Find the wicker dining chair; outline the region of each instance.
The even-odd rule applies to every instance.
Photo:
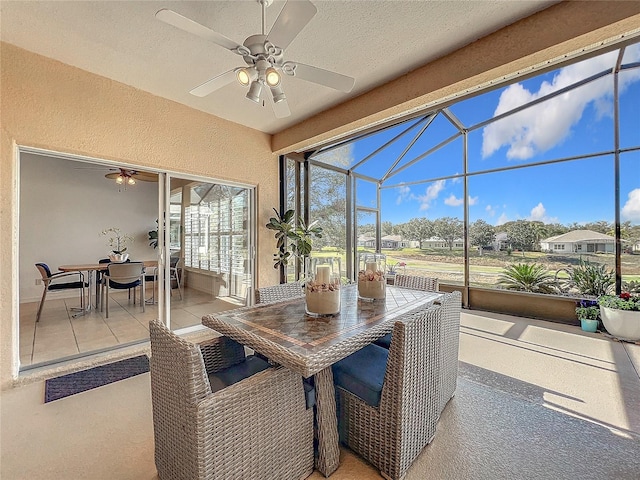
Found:
[[[300,282],[293,282],[289,283],[286,283],[273,286],[264,287],[256,289],[256,304],[268,303],[287,300],[304,296],[302,285]]]
[[[427,291],[438,291],[439,285],[438,278],[434,277],[414,276],[415,275],[396,274],[394,286]]]
[[[266,366],[257,373],[252,373],[242,346],[227,337],[221,337],[196,345],[178,337],[156,319],[150,322],[151,353],[150,366],[156,466],[160,480],[241,479],[300,479],[309,476],[313,470],[313,409],[306,409],[301,376],[281,367]],[[228,372],[234,369],[242,374],[242,379],[234,383],[229,380]]]
[[[439,360],[440,366],[440,386],[439,390],[441,397],[440,402],[439,414],[441,414],[449,400],[455,395],[457,386],[458,366],[459,344],[459,335],[461,304],[461,292],[453,292],[457,299],[447,310],[442,319],[442,325],[440,331],[440,347],[439,352],[440,356]],[[377,345],[385,348],[389,348],[393,334],[388,334],[373,342]]]
[[[433,277],[426,277],[400,274],[396,274],[394,285],[400,287],[426,291],[438,291],[439,283],[437,278]],[[390,347],[391,339],[391,332],[375,341],[374,343],[387,349]]]
[[[446,294],[441,304],[422,307],[407,314],[394,324],[392,345],[388,350],[374,344],[369,345],[337,363],[333,367],[338,409],[340,437],[344,443],[379,469],[383,477],[396,480],[403,477],[414,460],[435,435],[441,398],[440,389],[440,332],[447,310],[454,307],[460,295]]]

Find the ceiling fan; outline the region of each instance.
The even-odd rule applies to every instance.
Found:
[[[290,111],[282,85],[282,73],[347,93],[351,91],[355,82],[354,78],[320,68],[292,61],[285,61],[285,50],[318,11],[309,0],[290,0],[286,2],[270,31],[266,35],[266,9],[274,0],[256,0],[262,6],[262,33],[249,36],[242,45],[196,22],[168,9],[161,9],[156,14],[157,19],[182,30],[206,39],[243,57],[246,66],[235,68],[210,79],[189,92],[195,96],[204,97],[236,80],[241,84],[249,87],[246,97],[259,104],[263,90],[269,89],[276,117],[282,118],[290,115]]]
[[[135,185],[136,181],[157,182],[158,178],[157,174],[147,172],[143,172],[130,169],[120,168],[115,172],[106,174],[105,178],[111,179],[115,179],[115,182],[120,185],[122,184]]]

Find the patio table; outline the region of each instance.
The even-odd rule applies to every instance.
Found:
[[[241,308],[228,312],[207,315],[202,318],[203,324],[266,356],[271,360],[307,377],[315,376],[318,448],[317,469],[327,477],[339,466],[339,452],[335,394],[331,365],[355,352],[380,337],[392,331],[395,319],[412,310],[433,302],[441,297],[441,293],[387,286],[386,298],[375,302],[358,300],[357,285],[348,285],[341,290],[341,309],[338,315],[323,317],[313,317],[306,314],[304,298]]]

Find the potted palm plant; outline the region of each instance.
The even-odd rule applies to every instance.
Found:
[[[600,309],[596,300],[580,300],[577,304],[575,311],[578,319],[580,320],[582,330],[588,332],[596,332],[599,323]]]
[[[598,298],[598,302],[603,325],[610,334],[622,340],[635,341],[640,341],[640,296],[631,294],[632,293],[624,292],[619,295],[603,295]]]

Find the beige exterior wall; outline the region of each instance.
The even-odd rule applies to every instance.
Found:
[[[264,227],[278,201],[278,174],[277,157],[270,152],[270,136],[218,118],[116,82],[3,43],[0,47],[1,72],[0,87],[1,128],[0,189],[0,371],[3,388],[11,383],[11,378],[17,370],[17,311],[16,307],[18,266],[16,251],[18,242],[16,145],[27,146],[133,164],[141,166],[240,182],[257,186],[258,236],[258,285],[266,285],[278,283],[277,273],[272,267],[273,244],[271,233]]]
[[[353,134],[390,118],[442,104],[449,98],[475,91],[480,84],[499,85],[504,79],[531,72],[532,66],[579,52],[597,49],[605,41],[625,40],[640,34],[640,1],[565,1],[530,16],[481,39],[451,54],[436,60],[390,82],[274,135],[272,143],[273,152],[303,151],[313,146]]]

